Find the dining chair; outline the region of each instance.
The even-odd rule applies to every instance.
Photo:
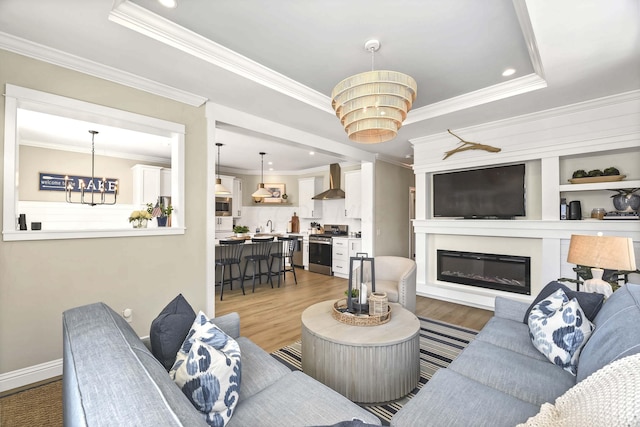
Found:
[[[251,276],[252,280],[252,292],[255,292],[255,284],[256,276],[258,276],[259,283],[262,283],[262,276],[266,276],[273,289],[273,284],[268,262],[273,243],[274,237],[264,238],[254,238],[251,239],[251,254],[244,257],[246,262],[244,267],[244,271],[242,275],[242,284],[248,277],[246,273],[250,263],[252,267],[252,272]],[[264,260],[266,270],[263,273],[262,266]]]
[[[215,284],[220,286],[220,300],[223,300],[223,292],[225,283],[229,283],[230,291],[234,280],[240,280],[241,288],[245,296],[245,292],[243,284],[243,279],[241,275],[241,269],[240,265],[242,253],[244,245],[244,240],[220,240],[219,245],[216,249],[216,259],[215,261],[216,269],[220,271],[220,282]],[[233,265],[236,265],[238,270],[238,276],[233,277]],[[225,270],[228,265],[229,279],[224,278],[225,274]]]
[[[295,250],[298,243],[298,237],[280,237],[277,239],[283,243],[279,247],[279,251],[271,254],[271,260],[269,270],[271,272],[278,275],[278,287],[280,287],[281,277],[286,281],[286,272],[293,272],[295,282],[297,285],[297,279],[295,269],[293,262],[293,253]],[[277,272],[273,272],[273,264],[276,259],[278,260],[278,268]],[[288,261],[289,266],[286,265]]]

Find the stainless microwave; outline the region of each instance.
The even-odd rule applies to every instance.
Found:
[[[228,197],[215,197],[215,216],[232,216],[232,198]]]

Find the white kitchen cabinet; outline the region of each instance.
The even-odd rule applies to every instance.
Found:
[[[234,218],[240,218],[242,215],[242,209],[243,193],[242,180],[237,178],[233,179],[232,202],[232,214]]]
[[[221,217],[217,215],[215,223],[215,239],[224,239],[234,235],[233,230],[233,217],[228,216]]]
[[[162,168],[160,171],[160,196],[171,196],[171,180],[172,172],[170,168]]]
[[[322,200],[313,200],[312,198],[316,195],[322,192],[323,181],[323,177],[310,177],[308,178],[302,178],[298,180],[299,190],[298,194],[299,196],[299,210],[298,215],[302,218],[322,218]]]
[[[161,194],[161,175],[162,167],[139,164],[136,164],[131,168],[132,172],[132,182],[133,186],[132,191],[132,201],[134,205],[144,205],[147,203],[151,203],[155,204]]]
[[[349,278],[350,257],[355,257],[357,253],[361,251],[361,239],[353,238],[332,238],[332,271],[335,276],[343,278]]]
[[[360,169],[356,171],[351,171],[345,172],[345,218],[361,218],[361,191],[362,187],[361,180],[361,174]]]

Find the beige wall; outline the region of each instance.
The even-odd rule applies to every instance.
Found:
[[[410,232],[409,209],[409,190],[414,184],[413,170],[381,161],[377,161],[375,167],[375,227],[376,231],[375,252],[376,256],[387,255],[409,257]]]
[[[133,309],[133,326],[140,336],[148,335],[150,323],[167,302],[179,293],[183,293],[197,311],[205,308],[205,248],[206,226],[205,222],[207,161],[204,107],[196,108],[76,72],[0,50],[0,85],[12,84],[184,124],[186,128],[185,151],[186,164],[185,177],[185,223],[187,230],[184,235],[170,236],[64,240],[0,242],[0,374],[62,358],[62,338],[61,313],[69,308],[102,300],[119,312],[126,308]],[[4,102],[0,102],[0,130],[4,136]],[[4,173],[0,162],[0,176]]]
[[[59,191],[39,191],[39,173],[47,173],[69,175],[91,176],[91,153],[82,153],[36,147],[32,146],[20,145],[19,156],[20,186],[20,201],[41,201],[64,202],[64,193]],[[133,199],[133,173],[131,169],[135,164],[143,164],[170,168],[171,165],[98,155],[95,155],[95,176],[118,179],[118,203],[131,204]],[[79,197],[76,193],[74,197]]]

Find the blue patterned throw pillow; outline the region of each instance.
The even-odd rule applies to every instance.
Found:
[[[176,360],[169,374],[174,381],[197,409],[205,415],[205,420],[211,427],[223,427],[229,420],[238,401],[241,379],[241,355],[238,343],[217,327],[204,313],[200,312],[196,318],[191,329],[177,355]]]
[[[594,326],[584,314],[576,298],[570,300],[562,289],[558,290],[535,305],[531,310],[528,321],[530,337],[534,346],[552,362],[575,376],[580,352],[593,332]]]

